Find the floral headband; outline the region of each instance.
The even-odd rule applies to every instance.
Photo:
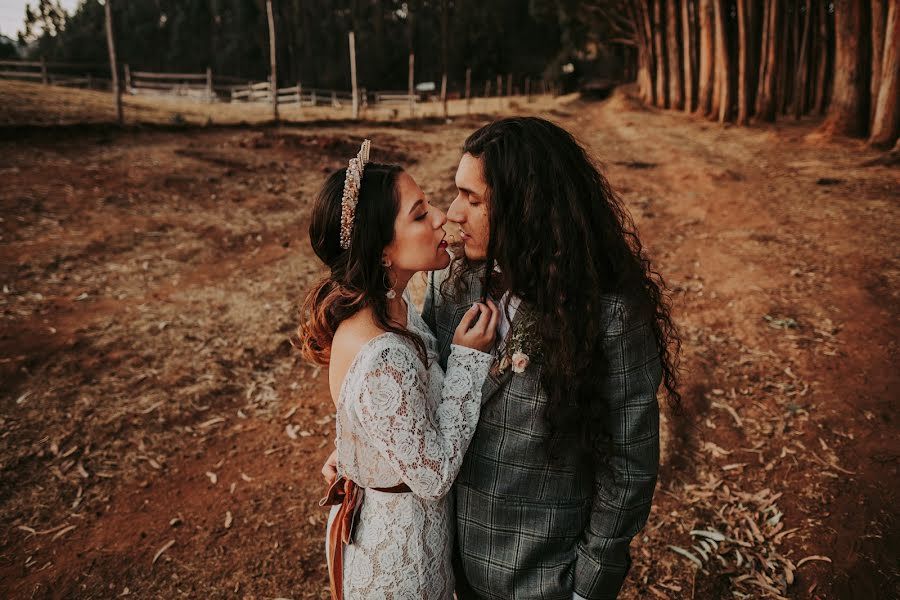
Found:
[[[350,159],[346,173],[341,204],[341,219],[340,240],[341,248],[347,250],[350,246],[350,242],[355,216],[359,193],[365,166],[369,162],[370,140],[364,139],[359,152],[356,157]]]

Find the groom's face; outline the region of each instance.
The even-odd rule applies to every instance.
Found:
[[[447,219],[459,226],[466,256],[469,260],[482,260],[486,258],[489,235],[489,210],[488,187],[484,177],[482,160],[467,153],[462,156],[455,178],[458,193],[448,209]]]

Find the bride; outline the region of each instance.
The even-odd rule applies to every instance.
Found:
[[[451,599],[455,588],[450,557],[454,527],[448,496],[479,417],[482,385],[490,366],[499,310],[492,303],[472,305],[455,332],[445,375],[438,362],[437,340],[412,305],[405,287],[414,273],[446,268],[450,262],[444,230],[445,214],[429,204],[415,181],[398,166],[368,163],[369,140],[347,168],[331,175],[315,201],[309,231],[313,250],[331,271],[310,293],[303,308],[304,321],[298,330],[303,357],[328,367],[331,394],[336,406],[336,460],[338,475],[322,504],[332,504],[326,535],[332,599]]]

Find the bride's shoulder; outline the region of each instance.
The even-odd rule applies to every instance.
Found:
[[[369,342],[385,332],[377,326],[368,310],[363,309],[340,323],[336,330],[332,341],[331,356],[331,362],[349,362]]]
[[[363,359],[376,360],[380,354],[384,358],[396,360],[398,354],[406,354],[412,346],[411,342],[402,336],[392,332],[386,332],[376,324],[372,315],[363,310],[349,318],[340,324],[336,331],[332,342],[331,357],[331,367],[339,372],[348,370],[358,355]],[[384,352],[395,349],[398,353],[390,352],[388,357]]]

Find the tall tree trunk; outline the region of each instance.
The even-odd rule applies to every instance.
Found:
[[[793,11],[789,12],[785,6],[782,16],[777,35],[781,41],[781,52],[777,59],[776,92],[776,111],[781,114],[786,114],[786,104],[788,87],[787,82],[789,72],[788,65],[793,62],[791,41],[792,21]]]
[[[681,44],[679,40],[679,19],[680,15],[679,0],[670,0],[666,1],[667,8],[666,21],[669,81],[669,94],[670,108],[682,110],[684,104],[684,82],[682,72],[682,55]]]
[[[748,114],[751,118],[755,113],[755,105],[757,90],[759,82],[759,73],[761,34],[760,26],[765,4],[764,0],[747,0],[747,25],[748,29],[747,44],[748,67],[747,72],[747,92]]]
[[[667,58],[664,35],[664,21],[662,7],[662,3],[666,0],[653,0],[654,16],[654,44],[656,59],[656,105],[660,107],[668,108],[669,104],[667,70]]]
[[[881,79],[874,118],[872,124],[872,133],[869,141],[872,145],[889,147],[893,144],[900,144],[898,137],[900,133],[900,0],[890,0],[887,15],[887,24],[885,36],[885,43],[882,60]]]
[[[765,23],[765,31],[764,35],[765,45],[762,49],[760,78],[756,112],[759,119],[770,122],[774,122],[776,117],[776,93],[775,95],[778,57],[781,46],[779,42],[779,33],[782,10],[782,0],[768,0],[764,17]]]
[[[651,19],[647,0],[638,0],[634,7],[635,13],[635,27],[640,41],[639,56],[642,62],[639,72],[639,83],[643,100],[649,104],[655,104],[655,89],[654,85],[655,63]]]
[[[885,0],[871,0],[872,38],[872,68],[870,82],[870,94],[871,102],[870,119],[873,121],[877,103],[876,100],[879,96],[879,88],[882,77],[882,63],[885,45],[885,30],[886,6]]]
[[[806,93],[807,87],[807,79],[809,66],[808,55],[809,40],[811,24],[811,11],[812,9],[811,0],[805,0],[804,6],[805,10],[803,20],[803,27],[797,64],[795,80],[794,105],[794,113],[795,119],[799,119],[806,109],[807,99]]]
[[[645,101],[651,104],[657,105],[655,81],[654,76],[656,72],[656,62],[659,58],[655,55],[654,48],[654,40],[651,13],[651,8],[649,4],[649,0],[638,0],[637,7],[639,14],[640,22],[639,26],[642,28],[646,63],[646,73],[645,80],[646,82]]]
[[[750,45],[748,31],[749,27],[747,10],[747,0],[737,0],[738,36],[738,110],[736,120],[737,125],[746,125],[749,121],[748,75],[750,68],[748,53]]]
[[[828,76],[831,59],[830,57],[831,39],[829,35],[829,13],[826,6],[819,5],[817,12],[817,27],[818,31],[817,44],[817,77],[814,107],[814,114],[819,115],[824,114],[826,107],[826,100],[829,80]]]
[[[692,14],[693,10],[693,0],[682,0],[682,41],[684,73],[684,89],[685,95],[684,108],[685,112],[690,113],[694,110],[695,100],[694,88],[695,72],[693,58],[694,34]]]
[[[698,0],[699,53],[698,105],[697,111],[703,115],[709,115],[712,110],[712,98],[714,78],[714,61],[715,57],[713,11],[712,0]]]
[[[765,89],[768,71],[770,65],[769,56],[769,49],[770,23],[773,6],[772,0],[763,0],[762,14],[760,17],[760,43],[759,60],[755,106],[755,113],[758,117],[763,114],[764,106],[767,101],[767,95]]]
[[[716,78],[720,96],[719,102],[718,121],[723,123],[731,119],[732,94],[731,87],[731,63],[729,54],[726,15],[726,0],[715,0],[714,7],[716,26]]]
[[[709,117],[717,120],[719,114],[721,101],[721,86],[722,80],[719,74],[719,62],[722,49],[719,43],[718,21],[716,17],[715,6],[718,0],[712,0],[713,10],[712,28],[714,41],[713,48],[713,65],[712,63],[713,76],[711,106]]]
[[[835,0],[835,62],[833,91],[824,128],[827,133],[834,135],[860,136],[865,135],[868,122],[868,105],[866,101],[869,80],[865,71],[865,54],[862,46],[865,18],[863,3],[858,0]]]

